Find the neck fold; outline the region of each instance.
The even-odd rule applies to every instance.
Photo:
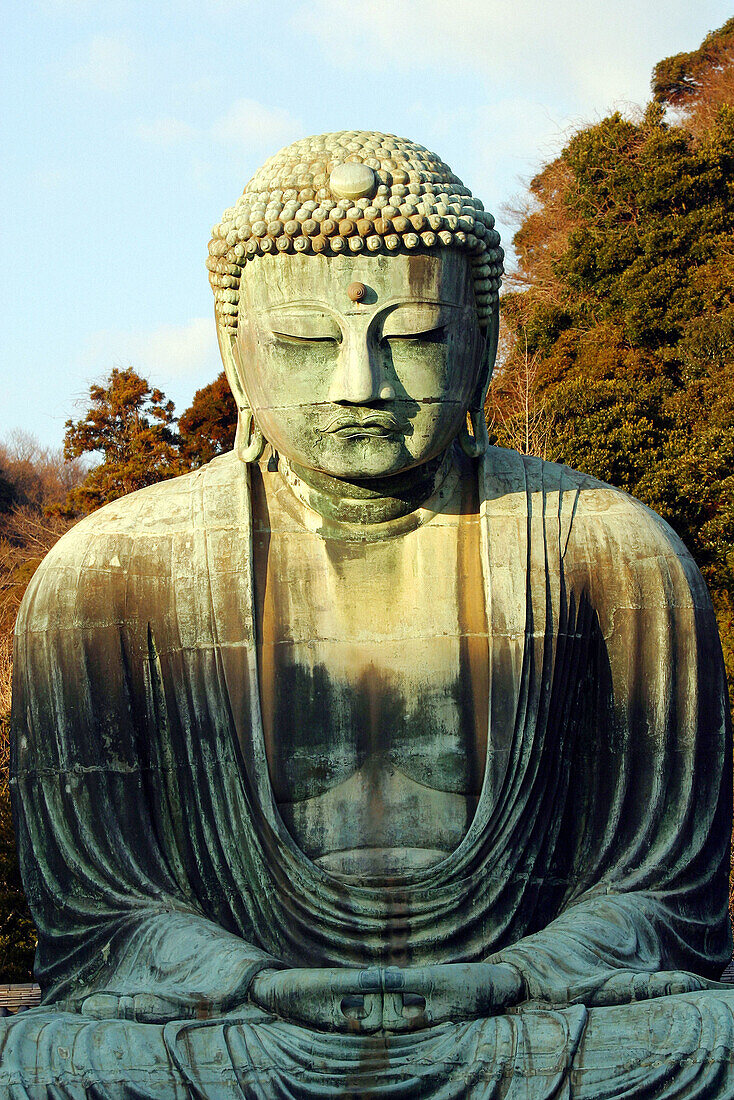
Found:
[[[396,533],[418,526],[437,512],[455,486],[456,477],[451,448],[430,462],[395,476],[379,479],[349,480],[336,478],[322,472],[304,468],[279,455],[279,471],[290,490],[299,501],[322,519],[321,534],[365,540]]]

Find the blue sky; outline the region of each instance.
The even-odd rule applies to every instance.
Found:
[[[510,216],[501,212],[576,123],[647,101],[651,68],[661,57],[697,46],[704,35],[732,16],[731,0],[610,0],[602,6],[574,0],[296,0],[181,0],[177,3],[98,0],[4,0],[0,135],[4,163],[0,179],[1,442],[14,428],[34,432],[44,445],[60,445],[66,417],[79,415],[89,384],[114,366],[132,365],[185,409],[195,391],[220,371],[205,262],[209,231],[265,157],[298,136],[343,128],[377,128],[409,137],[437,151],[496,214],[504,237],[511,235]]]

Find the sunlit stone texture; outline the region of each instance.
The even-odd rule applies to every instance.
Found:
[[[26,1100],[121,1100],[360,1097],[409,1098],[721,1098],[733,1096],[734,995],[716,981],[730,955],[727,897],[731,788],[727,694],[715,621],[703,581],[684,547],[662,520],[621,491],[552,463],[488,447],[482,409],[495,354],[502,254],[492,217],[434,153],[391,135],[351,132],[304,139],[268,160],[213,231],[208,260],[223,362],[240,412],[236,450],[198,471],[117,500],[78,524],[53,549],[32,581],[18,621],[13,712],[13,794],[24,881],[40,934],[37,968],[45,1003],[0,1026],[0,1096]]]

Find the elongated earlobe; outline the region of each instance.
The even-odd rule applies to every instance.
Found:
[[[257,462],[264,451],[265,440],[251,409],[242,382],[236,338],[234,333],[227,331],[218,323],[217,334],[223,364],[229,385],[238,407],[238,420],[234,446],[234,450],[240,460],[247,464]]]
[[[238,421],[234,446],[235,453],[242,462],[249,464],[257,462],[263,453],[265,442],[263,435],[257,424],[251,409],[247,406],[238,410]]]
[[[472,458],[477,458],[485,453],[489,445],[489,440],[483,407],[481,410],[468,410],[468,421],[463,424],[458,434],[458,441],[465,454]],[[471,426],[471,433],[469,429],[469,422]]]
[[[499,323],[499,310],[495,307],[485,334],[485,345],[482,357],[482,367],[476,389],[465,421],[462,425],[457,436],[460,445],[465,454],[472,458],[477,458],[484,454],[489,446],[489,439],[484,412],[485,403],[494,367],[497,350]]]

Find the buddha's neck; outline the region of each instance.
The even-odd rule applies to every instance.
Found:
[[[446,452],[427,463],[391,477],[363,479],[344,479],[333,477],[325,473],[304,468],[279,456],[279,468],[287,484],[301,502],[322,517],[327,526],[338,525],[372,528],[408,520],[414,515],[419,523],[421,511],[441,493],[452,467],[450,447]]]

